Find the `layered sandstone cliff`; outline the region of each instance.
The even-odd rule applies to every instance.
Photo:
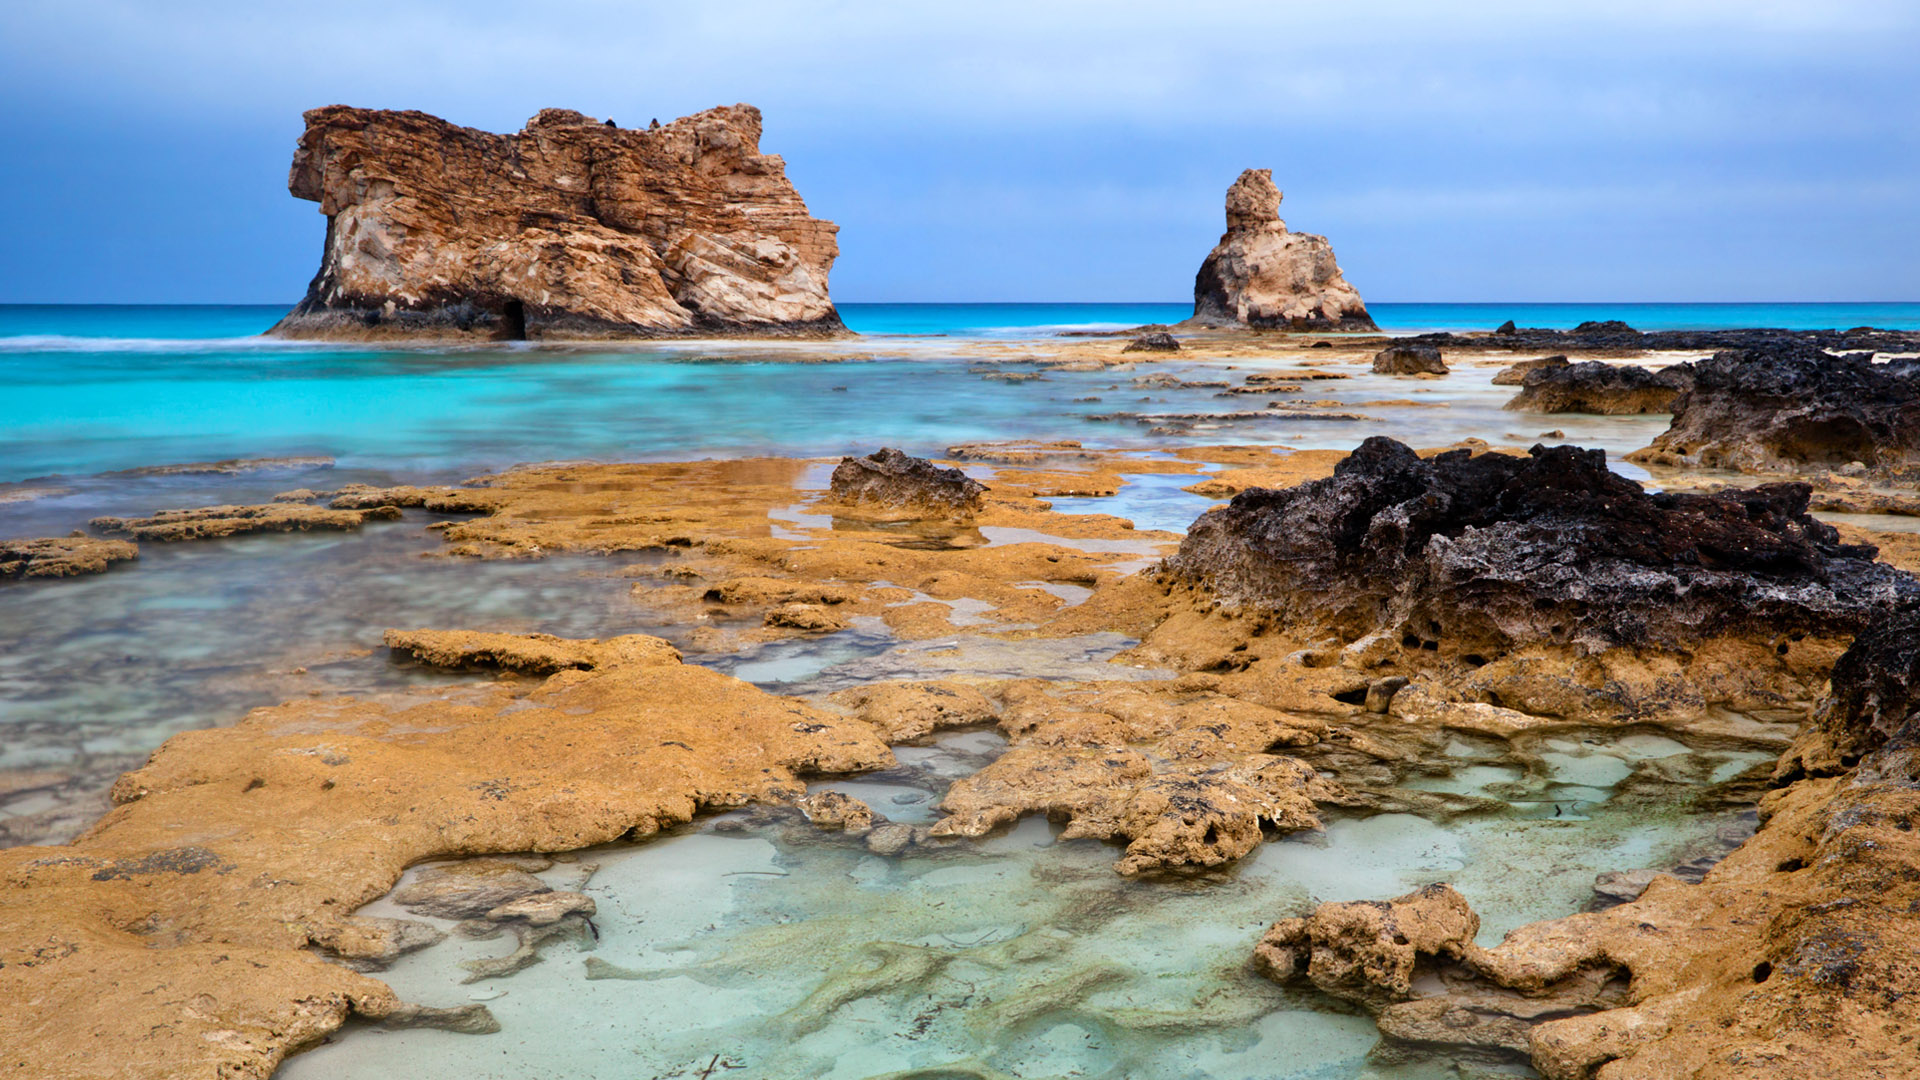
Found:
[[[1343,277],[1329,243],[1323,236],[1290,232],[1277,213],[1283,197],[1267,169],[1248,169],[1229,188],[1226,197],[1227,231],[1203,263],[1196,278],[1194,321],[1206,326],[1310,330],[1377,330],[1358,292]]]
[[[831,334],[845,330],[828,295],[828,272],[837,254],[836,225],[811,217],[777,156],[760,154],[761,114],[749,105],[714,108],[652,129],[623,129],[569,110],[543,109],[517,134],[499,135],[457,126],[421,112],[329,107],[309,111],[288,182],[294,196],[319,202],[328,222],[322,264],[303,301],[268,333],[291,338],[366,339],[416,338],[578,340],[689,334]]]

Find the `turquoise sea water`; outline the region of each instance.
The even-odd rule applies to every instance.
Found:
[[[1107,328],[1183,318],[1185,304],[846,304],[841,310],[864,340],[781,346],[780,353],[848,363],[772,363],[767,347],[744,343],[674,343],[611,347],[375,348],[280,342],[257,336],[285,311],[281,306],[0,306],[0,483],[220,458],[326,453],[346,466],[390,470],[423,477],[553,458],[658,458],[760,453],[831,454],[895,444],[926,453],[963,440],[1047,436],[1121,445],[1144,434],[1090,418],[1115,410],[1105,373],[1049,373],[1040,393],[1014,393],[969,371],[978,361],[944,345],[1029,337],[1041,343],[1062,330]],[[1388,330],[1488,328],[1509,317],[1525,325],[1569,326],[1586,319],[1621,318],[1643,328],[1741,326],[1920,328],[1920,304],[1768,305],[1379,305],[1373,311]]]

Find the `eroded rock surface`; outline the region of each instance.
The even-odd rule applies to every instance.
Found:
[[[713,108],[652,129],[623,129],[565,109],[543,109],[517,134],[499,135],[457,126],[421,112],[359,109],[336,105],[309,111],[288,181],[295,197],[317,201],[328,222],[321,266],[304,299],[268,333],[283,337],[343,339],[438,338],[570,340],[700,333],[829,334],[845,330],[828,295],[828,272],[837,254],[836,225],[811,217],[776,156],[760,154],[761,114],[749,104]]]
[[[1633,365],[1615,365],[1594,361],[1572,364],[1544,365],[1526,373],[1521,382],[1523,390],[1505,405],[1506,409],[1547,413],[1582,413],[1622,415],[1668,412],[1675,397],[1691,383],[1691,370],[1686,364],[1655,371]]]
[[[398,505],[380,505],[362,509],[330,509],[285,502],[243,506],[230,505],[163,511],[146,518],[97,517],[89,525],[110,536],[125,536],[142,541],[168,542],[213,539],[253,533],[356,530],[370,521],[399,519],[402,515]]]
[[[551,675],[566,670],[590,670],[622,664],[677,663],[681,659],[679,651],[661,639],[646,635],[630,635],[598,640],[565,639],[546,634],[516,634],[469,631],[444,631],[424,629],[411,631],[387,630],[383,639],[388,648],[407,653],[425,663],[446,668],[494,668],[526,674]]]
[[[1900,359],[1875,364],[1865,352],[1835,356],[1810,344],[1794,342],[1763,349],[1725,350],[1692,365],[1692,386],[1672,403],[1674,418],[1669,430],[1628,458],[1641,464],[1728,469],[1755,473],[1784,472],[1857,463],[1883,476],[1920,477],[1920,360]]]
[[[1227,231],[1196,274],[1194,321],[1207,326],[1242,326],[1266,329],[1371,331],[1377,329],[1357,291],[1344,279],[1328,241],[1322,236],[1290,232],[1277,214],[1283,196],[1272,180],[1271,169],[1248,169],[1227,189],[1226,204]]]
[[[37,578],[55,578],[104,572],[114,563],[138,558],[137,545],[126,541],[101,539],[79,534],[69,537],[24,539],[0,541],[0,581]]]
[[[851,505],[867,505],[895,511],[927,511],[939,514],[970,516],[979,510],[987,487],[965,475],[959,468],[942,468],[925,459],[913,457],[893,448],[884,448],[869,456],[844,458],[832,473],[830,492],[835,501]]]
[[[1534,359],[1519,361],[1505,368],[1494,376],[1490,381],[1495,385],[1522,385],[1529,374],[1540,369],[1566,366],[1569,362],[1565,355],[1555,355]]]
[[[1720,634],[1798,631],[1850,634],[1920,595],[1913,577],[1873,561],[1873,549],[1842,544],[1832,528],[1808,516],[1805,485],[1777,484],[1712,495],[1652,494],[1606,467],[1604,453],[1572,447],[1535,447],[1527,457],[1454,451],[1425,460],[1395,441],[1375,436],[1337,466],[1332,477],[1281,490],[1251,489],[1201,517],[1165,568],[1173,579],[1202,586],[1226,605],[1333,630],[1345,641],[1432,642],[1440,653],[1491,659],[1523,644],[1578,644],[1595,653],[1617,644],[1688,649]]]
[[[1008,704],[999,723],[1014,745],[979,773],[955,782],[940,805],[946,816],[932,828],[930,835],[979,837],[1035,811],[1068,822],[1063,836],[1126,840],[1127,849],[1115,869],[1124,874],[1185,867],[1217,867],[1246,855],[1261,842],[1263,824],[1283,833],[1320,827],[1317,803],[1347,801],[1347,793],[1303,762],[1271,751],[1317,743],[1326,729],[1321,720],[1203,692],[1118,685],[1055,691],[1042,684],[1017,684],[1004,692]]]
[[[570,851],[687,822],[699,808],[787,802],[804,793],[798,774],[861,771],[893,764],[891,753],[868,726],[679,661],[663,644],[591,670],[381,700],[315,699],[255,711],[235,726],[178,734],[114,787],[115,809],[71,845],[0,850],[7,913],[0,935],[0,1044],[31,1056],[40,1075],[98,1076],[106,1065],[138,1075],[267,1078],[284,1055],[322,1039],[353,1014],[400,1024],[434,1023],[487,1031],[485,1010],[407,1007],[380,981],[315,956],[310,946],[344,945],[343,958],[365,960],[397,953],[418,936],[353,920],[352,911],[391,890],[407,866],[431,859],[529,851]],[[510,923],[526,951],[584,917],[586,897],[533,887],[510,864],[487,876],[518,887],[486,891],[451,885],[436,896],[464,895],[485,920]],[[538,959],[518,948],[502,964]]]
[[[1396,343],[1378,352],[1373,359],[1372,370],[1377,374],[1397,375],[1446,374],[1448,369],[1439,350],[1430,345]]]
[[[1518,928],[1493,950],[1473,944],[1477,921],[1454,891],[1438,885],[1399,900],[1324,905],[1310,917],[1277,922],[1255,954],[1264,971],[1284,981],[1304,976],[1322,989],[1375,1009],[1383,1034],[1405,1042],[1525,1055],[1550,1080],[1644,1080],[1680,1076],[1711,1080],[1842,1076],[1892,1079],[1911,1075],[1920,1033],[1920,971],[1911,946],[1920,926],[1920,716],[1920,615],[1910,611],[1879,621],[1863,633],[1833,669],[1832,689],[1807,734],[1780,764],[1781,787],[1762,799],[1760,831],[1694,884],[1654,875],[1638,899],[1612,908]]]

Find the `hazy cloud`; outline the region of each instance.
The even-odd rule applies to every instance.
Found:
[[[302,109],[330,102],[424,109],[473,126],[512,130],[542,105],[564,105],[634,124],[743,99],[767,111],[766,150],[783,154],[812,207],[844,226],[835,293],[847,299],[1180,299],[1219,228],[1219,194],[1242,166],[1274,166],[1293,226],[1330,235],[1355,283],[1376,299],[1899,299],[1920,296],[1912,250],[1920,235],[1920,98],[1910,64],[1920,40],[1920,4],[1858,0],[1816,2],[1410,3],[890,3],[341,2],[317,7],[255,3],[13,0],[0,40],[0,236],[0,299],[290,299],[317,259],[318,221],[279,187]]]

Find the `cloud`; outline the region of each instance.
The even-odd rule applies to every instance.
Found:
[[[1909,61],[1920,41],[1920,7],[1907,0],[1682,0],[1288,3],[980,2],[963,5],[840,3],[425,2],[344,0],[320,7],[198,0],[13,0],[0,46],[0,133],[23,151],[0,165],[0,229],[44,216],[51,198],[20,161],[58,143],[62,169],[220,199],[283,169],[301,109],[332,102],[424,109],[473,126],[512,130],[541,105],[564,105],[634,123],[743,99],[767,111],[767,150],[782,153],[812,206],[844,225],[836,292],[1053,299],[1096,281],[1141,298],[1184,295],[1193,264],[1217,232],[1219,191],[1246,164],[1277,168],[1295,224],[1331,235],[1341,255],[1398,298],[1418,299],[1436,283],[1396,268],[1429,262],[1386,254],[1456,249],[1447,285],[1491,297],[1561,282],[1640,284],[1649,272],[1624,251],[1602,267],[1545,252],[1547,264],[1521,268],[1458,250],[1473,238],[1659,223],[1687,247],[1661,253],[1699,292],[1753,287],[1755,268],[1715,253],[1749,249],[1743,230],[1794,238],[1764,277],[1782,295],[1840,288],[1920,296],[1920,272],[1901,254],[1919,240],[1920,90]],[[281,266],[294,227],[262,208],[259,280],[280,291],[309,268]],[[193,177],[165,175],[133,152],[166,132],[199,148],[206,161]],[[82,224],[66,244],[105,243],[113,211],[103,207],[99,236]],[[0,300],[18,293],[24,273],[0,264]],[[159,280],[158,254],[125,284]],[[1099,273],[1076,272],[1075,252],[1103,260]]]

